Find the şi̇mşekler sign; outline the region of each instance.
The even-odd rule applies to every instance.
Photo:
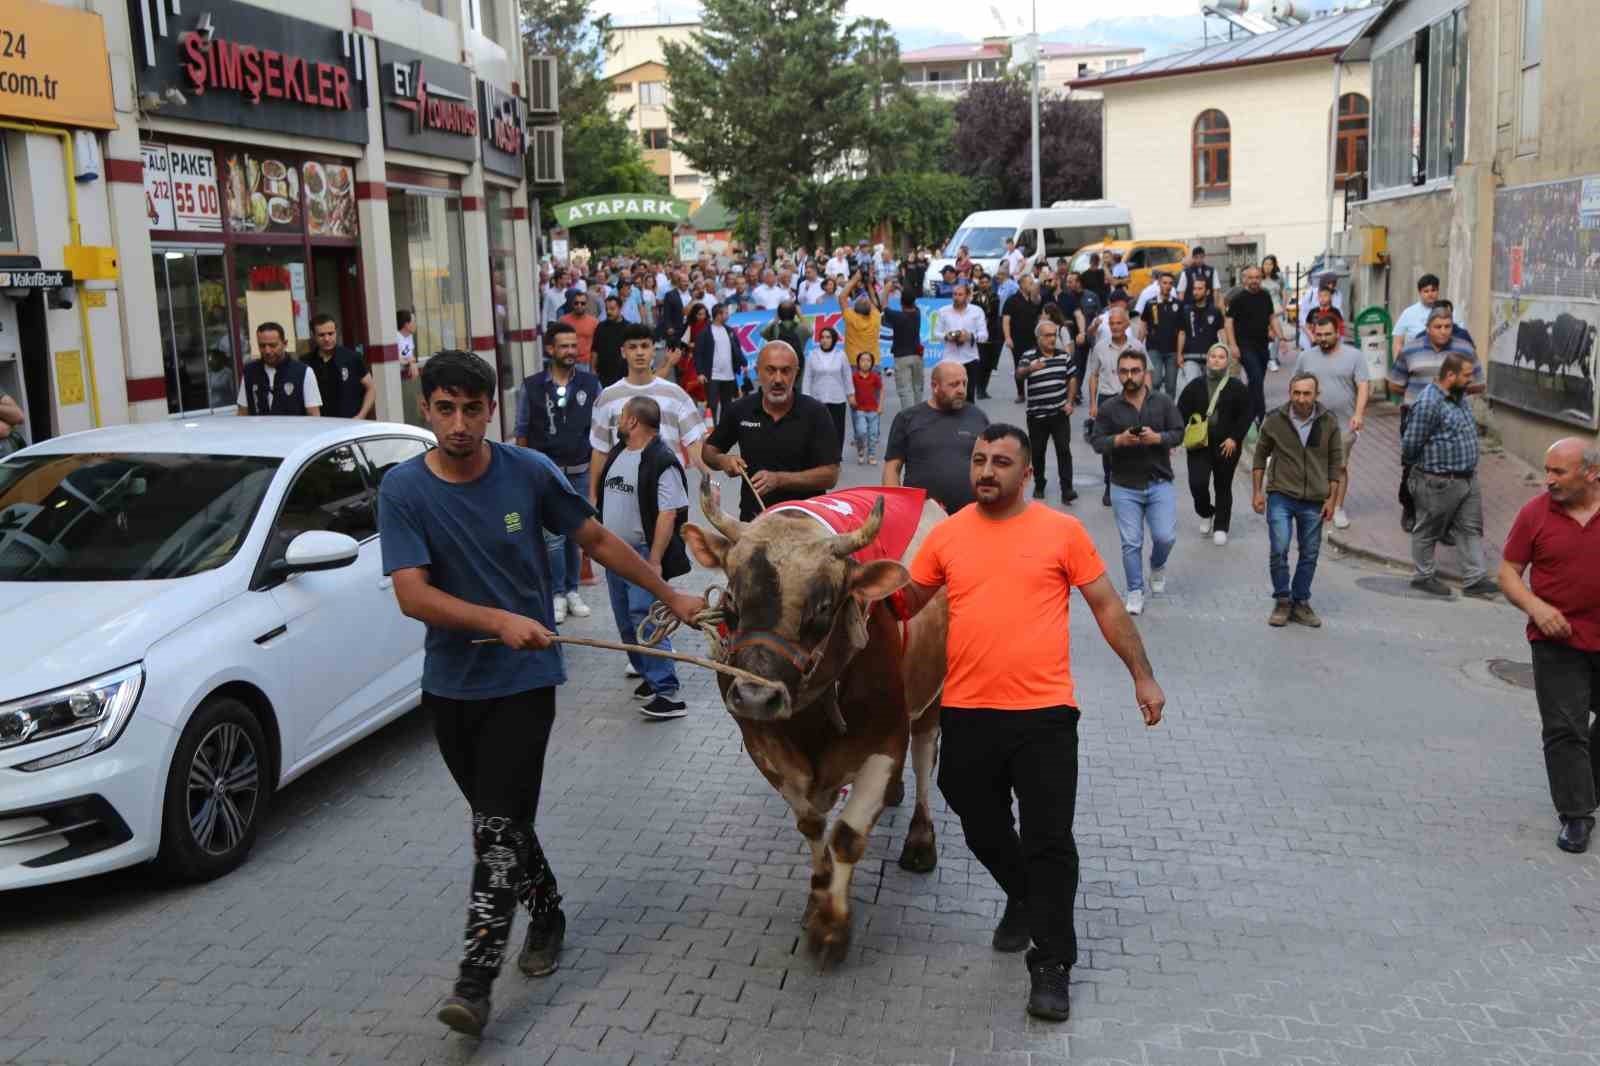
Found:
[[[658,222],[672,224],[687,223],[690,208],[686,201],[665,197],[631,194],[614,194],[583,198],[559,204],[553,208],[557,224],[569,228],[595,222],[625,220]]]

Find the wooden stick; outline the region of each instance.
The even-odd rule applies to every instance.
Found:
[[[701,657],[675,652],[670,652],[644,645],[630,645],[609,641],[556,635],[552,639],[554,643],[589,647],[622,652],[630,652],[675,660],[709,669],[740,680],[775,688],[783,688],[782,684],[741,669]],[[482,638],[471,641],[475,645],[501,643],[497,638]]]

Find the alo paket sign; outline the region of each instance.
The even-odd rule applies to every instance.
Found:
[[[520,180],[524,174],[524,158],[527,148],[527,108],[525,102],[481,80],[478,87],[483,143],[483,166],[489,171]]]
[[[384,138],[388,146],[423,154],[471,162],[476,158],[480,116],[474,102],[472,77],[468,69],[385,42],[379,44],[381,65],[380,84]]]
[[[556,205],[553,209],[557,224],[571,228],[593,222],[626,220],[637,221],[650,221],[674,224],[687,222],[689,213],[687,201],[665,197],[636,194],[615,194],[584,198]]]
[[[7,0],[0,4],[0,115],[69,126],[108,129],[118,126],[112,98],[111,75],[101,15],[32,0]]]
[[[229,0],[204,0],[203,5],[175,0],[129,0],[140,91],[163,95],[171,88],[182,93],[186,103],[163,102],[160,115],[164,116],[357,143],[367,142],[364,39],[357,35],[282,15],[271,9]]]

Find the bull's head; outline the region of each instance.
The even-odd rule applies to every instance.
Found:
[[[849,636],[855,610],[865,613],[874,602],[892,594],[911,580],[906,568],[894,561],[857,562],[850,557],[875,539],[882,523],[884,504],[880,498],[863,527],[849,534],[831,535],[809,516],[779,511],[745,524],[723,513],[709,477],[701,483],[701,507],[714,532],[689,523],[683,530],[685,541],[701,565],[725,571],[729,596],[725,607],[730,665],[781,683],[782,689],[721,678],[726,706],[737,717],[764,721],[786,719],[812,703],[841,672],[858,649]]]

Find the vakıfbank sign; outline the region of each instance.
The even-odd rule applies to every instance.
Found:
[[[671,198],[638,194],[613,194],[574,200],[556,205],[553,209],[557,225],[569,228],[602,221],[646,221],[676,224],[687,223],[689,215],[689,204],[685,201]]]

